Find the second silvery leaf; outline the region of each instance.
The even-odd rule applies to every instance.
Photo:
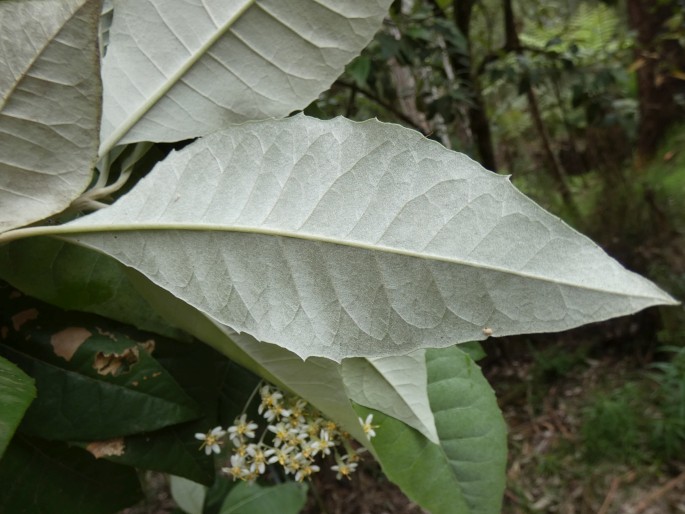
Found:
[[[101,155],[117,144],[140,141],[177,141],[207,134],[233,123],[285,116],[308,105],[342,73],[345,65],[360,53],[380,27],[391,0],[119,0],[114,3],[114,18],[109,32],[109,44],[103,66],[104,93]]]

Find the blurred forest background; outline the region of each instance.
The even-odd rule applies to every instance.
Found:
[[[340,115],[361,121],[373,117],[411,127],[453,149],[468,154],[489,169],[510,176],[516,187],[598,243],[629,269],[647,276],[682,301],[685,297],[685,85],[685,0],[396,0],[382,31],[332,88],[305,111],[322,119]],[[482,364],[499,398],[510,429],[510,455],[504,513],[685,513],[685,314],[682,307],[649,310],[634,316],[563,333],[490,340]],[[347,513],[420,512],[392,490],[372,467],[345,487],[317,477],[318,500],[310,504],[309,512]]]

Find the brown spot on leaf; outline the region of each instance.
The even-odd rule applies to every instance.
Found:
[[[100,375],[108,375],[117,376],[129,372],[132,366],[138,362],[139,358],[139,351],[137,345],[126,349],[121,354],[113,353],[98,352],[95,357],[93,367]]]
[[[102,441],[97,441],[89,443],[86,447],[87,450],[97,458],[113,456],[120,456],[124,454],[125,450],[124,438],[118,438]]]
[[[137,343],[149,354],[152,354],[155,349],[155,341],[152,339],[150,339],[146,341],[141,343]]]
[[[115,334],[111,332],[101,329],[100,327],[96,327],[96,329],[101,336],[107,337],[116,342],[118,340]]]
[[[92,333],[83,327],[69,327],[57,333],[52,335],[50,341],[53,347],[55,354],[63,358],[67,361],[70,361],[73,356],[81,345],[90,337],[92,336]]]
[[[155,372],[152,374],[152,378],[155,378],[162,375],[162,372],[161,372],[157,371],[159,372]]]
[[[12,321],[13,327],[15,331],[19,331],[20,329],[25,323],[38,317],[38,309],[32,308],[20,312],[12,316]]]
[[[10,293],[9,298],[10,299],[14,299],[22,297],[22,293],[16,290],[14,290]]]

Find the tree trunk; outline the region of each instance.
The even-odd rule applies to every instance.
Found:
[[[473,69],[471,62],[470,24],[472,11],[475,4],[475,0],[453,0],[453,17],[455,23],[467,42],[467,59],[461,59],[452,54],[451,62],[455,75],[464,86],[469,90],[471,103],[467,111],[468,120],[475,144],[478,150],[481,164],[489,170],[496,171],[497,166],[489,119],[488,118],[485,103],[482,95],[479,78]]]
[[[549,135],[543,122],[535,92],[531,80],[530,74],[524,69],[523,81],[525,85],[526,93],[530,114],[542,146],[546,161],[549,168],[567,207],[574,209],[574,204],[565,171],[552,147]],[[514,14],[511,0],[503,0],[505,39],[505,51],[521,54],[522,50],[515,22]]]
[[[628,17],[631,27],[637,34],[635,53],[639,103],[639,114],[638,137],[636,148],[636,161],[639,168],[653,157],[661,140],[670,126],[675,122],[684,118],[685,110],[678,102],[678,96],[685,97],[685,81],[673,72],[685,72],[685,50],[676,39],[662,38],[668,30],[664,22],[684,8],[682,0],[669,0],[658,2],[651,0],[627,0]]]

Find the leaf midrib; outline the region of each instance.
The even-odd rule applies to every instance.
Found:
[[[491,265],[428,253],[409,250],[387,246],[306,233],[250,226],[192,223],[126,223],[128,224],[78,225],[65,225],[53,227],[40,227],[47,229],[43,233],[35,235],[47,235],[62,236],[72,240],[80,234],[119,232],[174,231],[203,232],[223,232],[240,233],[296,239],[318,243],[327,243],[370,251],[374,253],[392,254],[426,260],[449,263],[482,270],[517,276],[522,278],[606,294],[611,294],[623,297],[644,298],[663,302],[667,299],[661,296],[627,293],[592,286],[582,283],[577,283]],[[676,305],[675,300],[669,299],[670,304]]]
[[[98,152],[99,159],[105,155],[142,119],[149,110],[153,108],[209,50],[233,25],[251,7],[255,4],[257,0],[245,0],[244,4],[222,25],[216,29],[212,35],[169,77],[162,83],[152,95],[141,105],[103,141]]]

